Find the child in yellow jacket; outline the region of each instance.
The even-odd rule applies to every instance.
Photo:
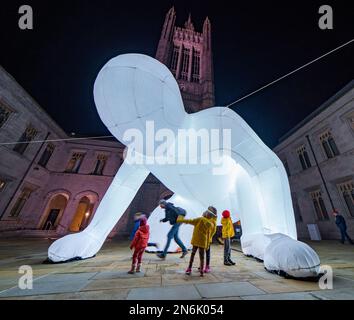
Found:
[[[183,216],[179,216],[177,220],[178,223],[184,223],[194,225],[194,229],[192,238],[191,243],[193,247],[188,268],[187,268],[186,272],[187,276],[191,274],[195,255],[198,250],[199,252],[200,262],[200,266],[199,270],[200,272],[200,276],[204,276],[204,251],[209,248],[211,241],[211,236],[214,227],[212,222],[210,220],[211,213],[208,211],[214,212],[213,209],[216,211],[214,207],[209,207],[207,211],[204,212],[203,216],[195,219],[186,219],[185,220]]]
[[[231,259],[231,239],[235,234],[233,224],[230,216],[230,212],[228,210],[224,210],[222,213],[223,218],[221,219],[222,229],[222,236],[224,240],[224,265],[230,266],[235,264]]]

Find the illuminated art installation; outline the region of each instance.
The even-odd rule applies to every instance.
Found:
[[[108,189],[88,227],[82,232],[68,235],[54,242],[48,250],[48,257],[54,262],[66,261],[76,258],[88,258],[94,256],[100,249],[108,235],[128,207],[149,173],[153,174],[175,194],[169,201],[187,210],[187,217],[192,218],[198,216],[211,204],[219,210],[219,223],[221,210],[228,209],[232,214],[233,221],[241,220],[243,234],[241,240],[243,253],[263,260],[267,270],[282,271],[296,277],[316,276],[319,271],[320,262],[316,253],[307,245],[298,241],[289,185],[286,172],[281,161],[261,140],[251,128],[233,110],[223,107],[213,107],[191,114],[186,114],[177,82],[167,67],[153,58],[138,54],[125,54],[111,59],[98,74],[94,87],[94,97],[98,112],[105,125],[118,140],[128,146],[126,158]],[[198,151],[193,161],[184,162],[180,153],[174,152],[178,135],[190,129],[197,130],[229,129],[230,134],[228,147],[210,148],[207,155],[212,156],[217,154],[221,162],[217,165],[211,161],[200,162],[204,155],[202,150]],[[158,136],[146,138],[146,145],[155,139],[156,146],[136,148],[133,155],[127,139],[127,132],[134,130],[141,133],[143,138],[152,123],[155,131],[168,129],[172,136],[165,141]],[[158,222],[165,214],[158,206],[149,217],[151,232],[150,242],[157,242],[163,248],[170,225]],[[184,224],[180,229],[180,237],[185,244],[190,244],[192,227]],[[170,162],[166,164],[161,159],[168,149]],[[185,148],[187,154],[194,150],[186,143]],[[162,140],[165,148],[160,148]],[[171,250],[177,249],[171,245]]]

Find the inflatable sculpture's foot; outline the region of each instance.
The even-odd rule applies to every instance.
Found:
[[[76,259],[84,259],[92,257],[96,254],[101,247],[104,241],[100,239],[96,238],[90,234],[84,232],[80,232],[80,233],[68,235],[56,241],[49,247],[48,252],[48,259],[52,262],[63,262],[70,261]]]
[[[254,234],[243,235],[241,239],[243,253],[247,255],[263,261],[266,269],[271,272],[296,278],[315,278],[319,275],[320,269],[320,260],[316,252],[306,244],[280,233],[272,234],[262,234],[258,233]]]
[[[268,271],[275,272],[278,274],[288,276],[295,278],[315,278],[319,276],[320,270],[320,260],[316,252],[311,247],[304,243],[293,239],[283,234],[276,234],[274,235],[269,235],[272,241],[266,248],[264,254],[264,263],[265,267]]]

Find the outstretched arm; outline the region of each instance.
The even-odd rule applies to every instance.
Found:
[[[76,257],[85,258],[94,256],[103,244],[106,238],[130,204],[142,184],[150,172],[142,166],[137,166],[129,164],[127,160],[125,160],[113,180],[100,203],[90,224],[83,232],[68,235],[54,242],[48,250],[48,257],[54,262],[60,262],[69,260]]]
[[[195,226],[198,222],[200,219],[201,218],[191,219],[184,219],[183,216],[178,216],[177,221],[177,223],[181,223],[190,224]]]

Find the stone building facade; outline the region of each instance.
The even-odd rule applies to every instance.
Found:
[[[299,238],[309,238],[308,224],[316,224],[323,239],[339,239],[339,233],[332,214],[334,208],[338,209],[347,221],[348,233],[354,237],[354,79],[341,90],[322,105],[282,138],[274,150],[285,165],[289,178],[297,224]]]
[[[0,236],[46,236],[55,237],[82,230],[87,226],[123,160],[124,146],[115,140],[91,139],[71,139],[32,98],[4,69],[0,67]],[[211,36],[210,23],[208,19],[204,22],[203,33],[196,32],[189,16],[184,28],[175,27],[175,13],[173,7],[167,15],[155,57],[171,68],[172,56],[178,63],[178,67],[170,69],[175,75],[181,88],[184,102],[189,113],[214,105],[214,89],[212,69]],[[140,189],[129,207],[113,230],[110,236],[118,235],[124,237],[128,235],[132,227],[132,215],[138,211],[151,212],[156,206],[159,199],[170,197],[173,193],[150,174]],[[179,49],[177,56],[173,54],[173,48],[178,45]]]

